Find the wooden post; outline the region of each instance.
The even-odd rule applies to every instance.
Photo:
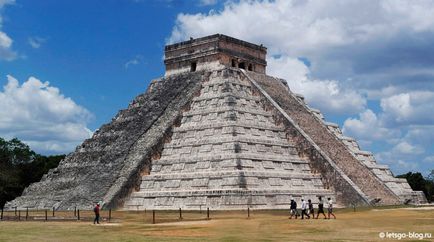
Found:
[[[155,224],[155,210],[153,210],[153,224]]]
[[[248,218],[250,218],[250,208],[248,207],[247,212],[248,214]]]
[[[108,220],[110,223],[111,219],[111,213],[112,211],[110,207],[109,212],[109,216]]]
[[[207,218],[209,221],[210,217],[209,214],[210,216],[209,210],[209,206],[207,209]]]
[[[26,209],[26,220],[28,220],[28,214],[29,216],[28,210],[28,206]]]
[[[17,216],[17,207],[15,207],[15,216]]]
[[[45,210],[45,221],[49,220],[48,219],[48,212],[46,208]]]
[[[55,217],[55,207],[53,207],[52,210],[52,217]]]
[[[1,215],[0,220],[3,220],[3,214],[4,210],[3,212],[4,208],[2,207],[1,211]]]
[[[183,220],[181,219],[183,219],[182,216],[182,211],[180,207],[179,209],[179,219]]]
[[[18,220],[20,220],[20,210],[18,210]]]
[[[77,219],[80,220],[80,210],[78,208],[77,213]]]
[[[77,207],[75,205],[74,210],[74,217],[78,216],[77,215]]]

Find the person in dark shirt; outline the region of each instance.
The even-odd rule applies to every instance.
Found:
[[[313,217],[312,218],[312,220],[315,216],[314,215],[314,210],[313,205],[310,198],[309,200],[308,198],[308,215]]]
[[[290,213],[291,217],[290,215],[289,219],[293,219],[292,218],[294,215],[296,220],[298,216],[297,207],[297,203],[293,200],[295,199],[291,198],[290,209]]]
[[[95,214],[94,225],[95,223],[99,224],[100,214],[100,205],[101,204],[97,203],[93,210]]]
[[[319,196],[318,199],[319,199],[318,204],[318,209],[316,219],[318,219],[319,215],[319,214],[323,214],[325,220],[327,218],[324,212],[324,203],[321,196]]]

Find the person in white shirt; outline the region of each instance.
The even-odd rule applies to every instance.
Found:
[[[333,212],[333,203],[331,198],[328,198],[328,219],[330,219],[330,215],[331,215],[335,218],[333,219],[336,219],[336,217]]]
[[[301,205],[302,209],[302,212],[301,216],[302,218],[300,219],[304,219],[304,216],[305,214],[308,219],[311,217],[307,214],[307,208],[308,208],[306,200],[305,202],[303,198],[301,199],[302,203],[302,207]]]

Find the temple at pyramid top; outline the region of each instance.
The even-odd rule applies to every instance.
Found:
[[[216,34],[208,36],[177,43],[165,46],[165,58],[166,76],[184,72],[193,72],[202,70],[217,69],[221,67],[235,67],[263,74],[265,74],[266,66],[266,54],[267,48],[261,45],[257,45],[221,34]]]

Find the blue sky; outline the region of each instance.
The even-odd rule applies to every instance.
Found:
[[[7,138],[17,137],[25,141],[36,151],[46,154],[70,152],[96,129],[111,120],[118,110],[126,107],[133,98],[144,91],[151,80],[164,75],[163,52],[165,44],[215,33],[222,33],[268,46],[268,73],[286,79],[291,89],[304,95],[310,106],[320,109],[328,121],[338,123],[346,135],[357,138],[362,148],[373,152],[380,163],[387,164],[398,174],[409,171],[419,171],[425,174],[434,168],[434,45],[434,3],[427,1],[378,1],[368,2],[356,0],[346,1],[337,0],[315,1],[302,0],[284,1],[149,0],[61,1],[0,0],[0,136]]]
[[[178,12],[200,11],[204,9],[197,5],[188,6],[182,2],[178,4],[164,1],[79,1],[54,1],[46,0],[42,1],[17,1],[3,10],[4,21],[2,30],[13,39],[13,49],[19,57],[11,61],[2,61],[0,68],[1,82],[2,86],[7,82],[6,75],[11,75],[23,82],[30,76],[34,76],[42,81],[49,81],[51,85],[59,88],[65,96],[71,97],[76,103],[87,108],[95,115],[95,120],[89,123],[89,127],[93,130],[99,127],[102,123],[110,120],[119,109],[125,107],[133,97],[144,91],[151,79],[161,76],[164,72],[164,66],[162,60],[165,39],[169,37]],[[33,48],[29,43],[29,38],[41,38],[42,42],[39,48]]]

